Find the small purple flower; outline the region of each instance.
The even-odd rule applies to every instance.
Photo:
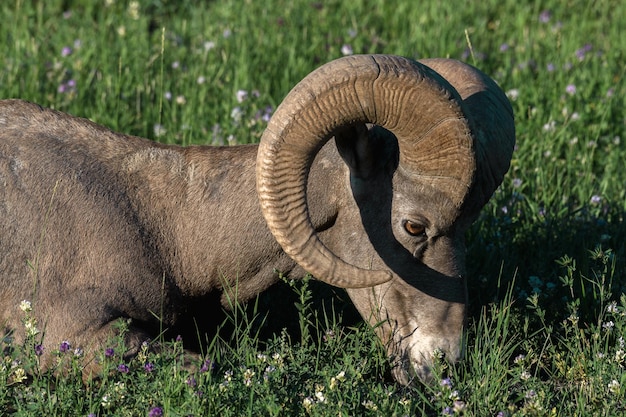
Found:
[[[203,364],[201,368],[200,367],[200,372],[202,372],[203,373],[213,369],[214,368],[214,364],[210,359],[206,359]]]
[[[113,348],[106,348],[105,351],[105,357],[106,357],[110,358],[114,356],[115,352]]]
[[[551,12],[548,10],[544,10],[540,13],[539,17],[539,21],[542,23],[547,23],[550,21],[551,17]]]
[[[450,378],[445,378],[441,380],[440,384],[442,387],[446,387],[451,389],[453,386],[453,384]]]
[[[518,188],[521,186],[522,182],[523,181],[519,178],[514,178],[512,181],[512,183],[513,187]]]
[[[566,87],[566,92],[570,95],[575,95],[577,90],[575,85],[573,84],[568,84]]]
[[[578,49],[575,53],[576,55],[579,60],[580,61],[584,60],[585,57],[587,53],[591,51],[593,48],[591,44],[585,44],[582,48]]]
[[[161,407],[153,407],[149,412],[148,416],[151,417],[159,417],[163,416],[163,411]]]
[[[44,351],[44,347],[40,344],[38,344],[34,346],[34,351],[36,356],[40,356],[42,355]]]
[[[144,365],[144,370],[149,373],[153,371],[154,371],[155,367],[154,363],[148,362]]]
[[[510,46],[506,43],[502,43],[504,44],[501,44],[499,49],[501,53],[502,52],[505,52],[509,50],[510,48]]]
[[[175,341],[178,342],[182,342],[183,339],[181,335],[177,335]]]
[[[61,53],[62,57],[66,57],[72,54],[72,49],[68,46],[66,46],[62,48]]]
[[[195,387],[197,385],[197,381],[196,380],[193,376],[189,376],[186,381],[186,384],[191,387]]]
[[[129,371],[129,367],[125,364],[119,364],[117,368],[118,372],[123,373],[128,373]]]
[[[71,345],[69,341],[62,341],[60,345],[59,350],[62,353],[64,353],[70,350],[71,349]]]
[[[590,202],[595,205],[599,204],[601,202],[602,198],[601,196],[597,195],[593,195],[591,198]]]
[[[546,67],[547,71],[549,72],[553,72],[555,69],[555,65],[552,63],[548,63]]]

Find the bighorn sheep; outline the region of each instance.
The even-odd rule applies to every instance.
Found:
[[[464,233],[508,171],[515,138],[512,109],[504,94],[490,78],[469,65],[446,59],[429,59],[418,62],[385,54],[343,57],[312,72],[289,93],[270,120],[260,144],[231,147],[168,146],[114,132],[86,120],[18,100],[0,101],[0,323],[22,341],[20,301],[31,300],[39,326],[45,330],[44,352],[51,353],[64,339],[90,353],[102,347],[112,331],[112,323],[121,318],[133,319],[126,337],[130,354],[162,326],[176,326],[190,303],[217,291],[224,301],[236,291],[238,299],[247,300],[277,282],[277,270],[294,279],[308,272],[328,284],[345,288],[363,318],[374,325],[394,364],[394,377],[401,383],[428,376],[436,348],[452,361],[460,358],[465,310]]]

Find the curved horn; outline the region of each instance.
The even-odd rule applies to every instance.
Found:
[[[306,195],[307,178],[315,155],[338,127],[360,122],[379,125],[394,133],[397,138],[400,152],[399,165],[404,172],[422,183],[435,187],[448,197],[455,206],[460,207],[465,199],[472,184],[475,172],[475,161],[472,135],[462,107],[463,103],[454,88],[438,74],[422,64],[404,58],[384,55],[356,55],[338,59],[315,70],[294,87],[277,109],[262,137],[257,158],[257,189],[262,210],[271,231],[286,253],[317,278],[332,285],[347,288],[369,287],[388,281],[392,276],[389,271],[363,269],[346,263],[334,254],[319,240],[309,218]]]
[[[477,210],[483,207],[500,184],[509,167],[515,143],[515,137],[514,114],[510,103],[505,94],[494,81],[479,70],[467,64],[451,59],[427,59],[418,61],[434,70],[446,79],[458,92],[464,103],[464,109],[475,137],[475,151],[477,164],[476,177],[481,179],[474,183],[471,192],[472,198],[466,203],[471,203],[473,207],[464,207],[471,210]]]

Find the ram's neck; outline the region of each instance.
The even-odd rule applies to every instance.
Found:
[[[304,273],[284,253],[270,233],[262,216],[257,198],[255,172],[257,145],[225,147],[155,148],[138,152],[126,158],[124,163],[135,208],[147,232],[158,245],[155,249],[163,265],[164,273],[172,277],[183,292],[190,295],[202,295],[211,290],[237,286],[237,299],[247,299],[262,291],[277,280],[277,270],[293,276]],[[332,142],[321,151],[312,168],[308,189],[311,218],[317,229],[331,228],[338,209],[344,168]]]

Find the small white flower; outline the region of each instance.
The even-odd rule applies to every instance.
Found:
[[[352,46],[348,44],[344,44],[341,48],[341,53],[345,56],[349,55],[353,55],[354,53]]]
[[[310,412],[311,409],[314,404],[314,400],[310,397],[305,397],[302,402],[303,406],[307,412]]]
[[[31,302],[27,300],[23,300],[20,304],[19,306],[22,311],[26,313],[28,313],[32,311],[32,307]]]
[[[608,304],[606,310],[607,312],[613,314],[617,314],[619,311],[617,306],[617,302],[613,301]]]
[[[614,394],[618,394],[620,391],[621,386],[619,382],[617,380],[613,380],[607,384],[610,393]]]
[[[238,102],[238,103],[242,103],[244,101],[248,98],[248,92],[245,90],[241,90],[241,89],[236,92],[236,98]]]
[[[526,370],[524,370],[520,375],[520,379],[524,381],[526,381],[531,378],[531,373]]]
[[[519,95],[519,90],[517,89],[511,89],[506,92],[507,97],[511,100],[514,101],[518,99]]]

